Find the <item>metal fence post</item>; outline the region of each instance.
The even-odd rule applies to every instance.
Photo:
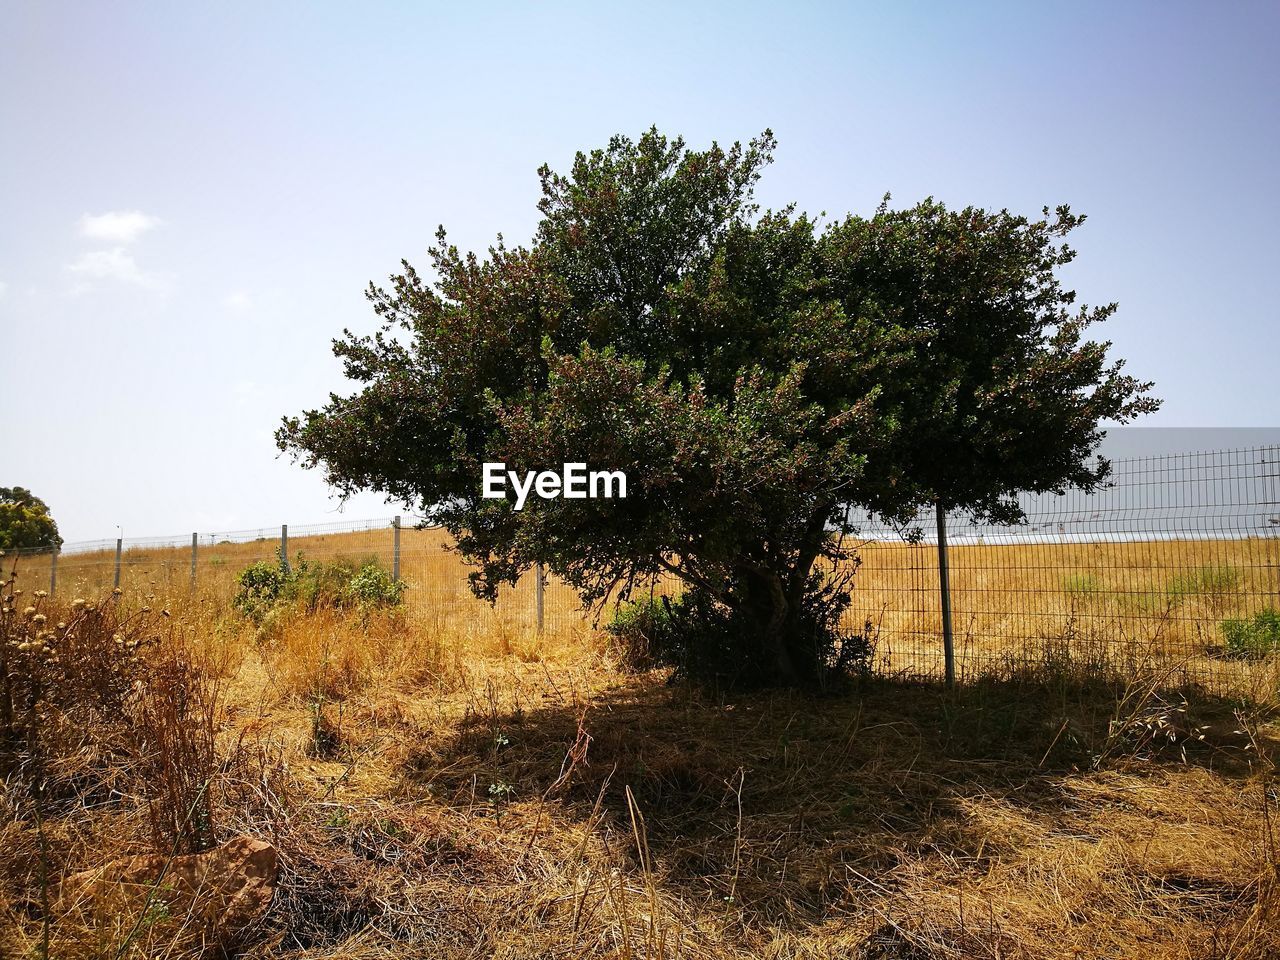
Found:
[[[955,683],[955,661],[950,589],[946,523],[946,512],[940,500],[936,505],[937,545],[943,633],[945,670],[945,679],[947,687],[953,687]]]
[[[196,588],[197,574],[198,538],[198,533],[193,531],[191,545],[190,576],[190,590],[193,594]]]
[[[282,524],[280,538],[280,564],[282,572],[287,575],[289,572],[288,547],[288,529],[287,524]]]
[[[401,518],[398,514],[393,521],[393,546],[392,569],[393,582],[400,582],[401,542]]]
[[[116,545],[114,567],[114,589],[119,589],[121,580],[122,546],[122,537],[117,538]]]
[[[543,565],[539,562],[535,566],[535,596],[537,632],[542,634],[544,627],[544,595],[545,577]]]
[[[49,592],[50,596],[56,595],[57,581],[57,564],[59,549],[55,546],[51,552],[50,581]]]

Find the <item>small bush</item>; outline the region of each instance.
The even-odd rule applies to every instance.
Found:
[[[26,750],[34,750],[37,740],[48,740],[57,733],[75,740],[101,724],[109,726],[117,719],[139,671],[141,650],[158,642],[165,613],[157,617],[148,608],[129,615],[120,609],[117,593],[97,602],[77,599],[69,605],[56,603],[41,589],[27,598],[11,578],[0,586],[0,773],[9,750],[19,741],[26,741]],[[74,744],[43,744],[41,748],[57,754],[76,751]]]
[[[671,601],[665,597],[651,597],[638,601],[619,603],[615,608],[612,618],[604,629],[610,639],[609,650],[620,667],[626,670],[642,671],[654,668],[677,643],[674,633],[678,626],[673,622]],[[655,651],[661,655],[655,660]]]
[[[674,599],[662,597],[620,604],[606,630],[613,640],[620,659],[632,669],[673,668],[675,677],[692,681],[706,687],[727,688],[737,684],[744,669],[749,670],[753,662],[762,662],[766,655],[763,645],[751,644],[756,638],[751,623],[696,590]]]
[[[661,666],[673,668],[675,678],[688,680],[705,688],[719,690],[756,687],[771,684],[773,656],[768,638],[763,635],[759,625],[741,610],[729,607],[695,589],[674,600],[664,597],[620,605],[606,628],[623,660],[635,670]],[[845,604],[828,602],[828,596],[816,590],[800,613],[802,634],[812,643],[814,659],[820,672],[817,681],[824,685],[868,674],[873,654],[873,630],[851,633],[840,629],[839,622]]]
[[[1273,608],[1265,608],[1249,619],[1231,619],[1223,621],[1220,625],[1225,641],[1225,651],[1228,655],[1244,659],[1258,659],[1280,651],[1280,612]]]
[[[405,586],[396,580],[374,560],[359,562],[340,560],[328,563],[309,561],[300,556],[288,571],[282,564],[259,560],[242,571],[237,578],[238,589],[232,603],[238,611],[260,627],[266,627],[279,618],[282,608],[296,603],[313,613],[321,609],[354,609],[361,612],[397,606],[401,603]]]
[[[364,609],[397,606],[402,601],[405,583],[394,580],[390,573],[375,563],[366,563],[349,581],[346,592],[347,603]]]
[[[214,777],[214,728],[219,685],[210,671],[182,645],[168,610],[129,609],[121,604],[118,590],[102,600],[56,601],[41,589],[26,597],[11,577],[0,586],[0,778],[23,785],[38,803],[88,805],[130,795],[145,800],[156,852],[196,852],[214,844],[210,783]]]
[[[258,561],[245,568],[237,577],[237,591],[232,603],[241,614],[259,624],[275,605],[283,599],[294,580],[281,564],[264,561]]]
[[[350,582],[357,572],[357,564],[345,559],[338,559],[331,562],[308,561],[299,556],[293,568],[288,600],[297,600],[309,613],[325,608],[340,609],[348,605],[347,600]]]

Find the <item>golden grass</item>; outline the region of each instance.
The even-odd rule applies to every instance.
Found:
[[[121,605],[169,610],[179,642],[153,655],[185,657],[219,680],[212,799],[219,838],[245,832],[277,845],[282,868],[272,912],[240,947],[249,957],[538,957],[911,958],[1267,958],[1280,956],[1276,687],[1275,665],[1231,663],[1212,656],[1218,620],[1265,606],[1274,575],[1274,544],[1241,541],[1219,544],[956,548],[957,628],[966,642],[968,682],[953,693],[931,684],[881,678],[836,698],[762,692],[719,701],[613,668],[596,633],[567,612],[540,636],[531,626],[531,589],[493,610],[469,600],[458,561],[424,531],[425,550],[405,550],[403,571],[411,586],[405,611],[369,616],[292,612],[260,632],[228,604],[232,574],[273,544],[214,547],[196,596],[186,596],[180,552],[143,551],[130,558]],[[77,764],[73,786],[39,816],[20,769],[0,789],[0,956],[39,956],[47,915],[50,957],[216,957],[188,917],[111,900],[70,909],[43,895],[65,875],[153,848],[143,787],[100,788],[136,782],[102,752]],[[930,547],[867,545],[852,617],[877,619],[884,665],[912,672],[915,637],[937,643]],[[1238,673],[1232,693],[1253,692],[1252,704],[1186,685],[1185,659]],[[308,557],[367,555],[387,533],[293,542]],[[94,588],[92,561],[60,561],[60,603]],[[130,733],[90,730],[85,750]],[[553,587],[547,609],[564,610]]]
[[[1011,543],[952,545],[950,553],[953,618],[961,676],[1010,671],[1060,655],[1131,673],[1177,666],[1186,681],[1206,684],[1218,691],[1264,697],[1277,678],[1274,666],[1221,657],[1221,621],[1280,605],[1280,537],[1225,540],[1173,540],[1083,543]],[[847,625],[876,637],[881,672],[919,676],[940,676],[942,623],[935,546],[875,541],[862,544]],[[406,529],[402,531],[401,573],[408,586],[406,608],[441,631],[512,637],[529,633],[536,625],[534,581],[528,574],[492,607],[473,598],[466,581],[468,570],[443,531]],[[190,548],[126,549],[122,565],[122,584],[131,591],[173,597],[187,596],[190,583]],[[234,595],[236,575],[249,563],[278,556],[278,540],[200,545],[196,594],[222,603]],[[389,568],[393,549],[390,529],[290,538],[290,553],[314,560],[375,559]],[[113,585],[114,555],[106,552],[62,555],[58,564],[59,592],[64,596],[101,594]],[[544,622],[553,632],[590,630],[591,620],[566,586],[551,578],[545,590]],[[26,561],[32,584],[46,582],[48,559]]]

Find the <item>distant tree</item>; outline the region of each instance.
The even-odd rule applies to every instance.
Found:
[[[21,549],[57,549],[63,541],[46,504],[27,489],[20,487],[0,488],[0,550]]]
[[[833,628],[849,588],[823,575],[822,561],[838,560],[851,506],[901,520],[934,501],[1004,520],[1019,519],[1014,493],[1098,486],[1108,466],[1093,459],[1105,420],[1126,421],[1158,405],[1085,331],[1115,309],[1078,307],[1056,274],[1075,255],[1062,239],[1083,220],[1063,206],[1037,220],[932,202],[821,225],[791,208],[761,213],[750,198],[775,144],[769,132],[747,145],[695,151],[654,131],[576,157],[568,176],[542,169],[541,221],[531,246],[508,248],[500,239],[485,258],[460,254],[441,230],[430,256],[436,281],[428,284],[407,261],[386,289],[370,285],[368,296],[384,325],[370,337],[347,332],[334,348],[359,390],[283,423],[276,439],[345,493],[371,488],[430,512],[456,536],[478,594],[487,597],[539,561],[595,603],[661,575],[677,577],[697,602],[681,604],[680,615],[703,618],[694,642],[716,646],[740,677],[763,682],[814,684],[833,663]],[[627,500],[531,500],[524,510],[481,497],[481,463],[504,460],[512,469],[557,469],[566,461],[628,473]]]

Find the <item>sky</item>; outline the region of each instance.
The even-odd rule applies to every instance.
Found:
[[[528,240],[537,221],[538,165],[566,169],[576,152],[655,125],[696,145],[747,139],[770,127],[780,143],[757,193],[762,203],[833,215],[872,212],[886,191],[904,206],[927,196],[1030,214],[1065,201],[1090,218],[1072,238],[1080,256],[1064,275],[1085,303],[1119,302],[1120,310],[1103,331],[1134,374],[1154,381],[1164,408],[1145,422],[1156,428],[1280,427],[1274,388],[1280,325],[1273,288],[1279,250],[1280,5],[1163,3],[959,4],[484,4],[372,3],[78,4],[0,0],[0,373],[6,409],[0,420],[0,486],[26,485],[49,503],[67,541],[356,520],[401,512],[372,494],[338,503],[320,478],[278,455],[272,436],[281,416],[317,406],[345,385],[329,344],[345,327],[368,332],[376,323],[362,292],[409,260],[421,265],[438,223],[461,248],[484,250],[501,231],[510,244]]]

